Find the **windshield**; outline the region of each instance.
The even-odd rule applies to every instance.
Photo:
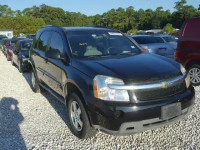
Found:
[[[136,54],[142,52],[137,48],[135,46],[131,41],[120,33],[115,31],[102,31],[96,30],[98,31],[72,31],[67,33],[72,52],[72,55],[77,58],[82,58],[94,56],[96,57],[107,56],[111,56],[125,54],[123,55]]]
[[[2,44],[6,44],[9,40],[10,39],[3,39],[2,42]]]
[[[131,37],[139,44],[144,44],[159,43],[164,43],[164,42],[160,37],[146,36],[139,36],[137,37]]]
[[[20,45],[21,49],[19,50],[26,51],[30,50],[32,43],[32,41],[24,41],[22,42],[21,43],[21,47]]]

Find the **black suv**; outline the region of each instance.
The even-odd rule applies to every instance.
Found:
[[[97,130],[101,130],[110,134],[117,134],[121,135],[139,132],[171,123],[183,117],[189,113],[194,103],[195,92],[193,87],[191,86],[185,70],[181,65],[173,60],[160,56],[143,52],[141,48],[130,38],[118,31],[113,29],[97,27],[64,27],[48,26],[40,29],[35,38],[30,53],[30,63],[32,67],[31,78],[31,86],[34,92],[39,92],[41,88],[46,90],[53,95],[64,104],[66,105],[70,122],[70,128],[74,135],[80,138],[87,138],[93,136]]]
[[[26,39],[22,40],[18,40],[14,48],[13,49],[13,53],[11,58],[11,62],[13,66],[16,65],[18,66],[19,72],[21,72],[28,71],[29,69],[29,65],[28,61],[30,48],[32,43],[32,40],[30,39]]]

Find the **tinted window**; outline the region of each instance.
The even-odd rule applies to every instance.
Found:
[[[16,44],[16,49],[18,52],[20,48],[19,44],[19,40]]]
[[[164,40],[169,43],[177,42],[177,39],[175,37],[169,36],[165,36],[167,37],[163,37]]]
[[[52,50],[59,50],[62,54],[63,52],[63,48],[64,50],[63,46],[63,42],[62,38],[60,34],[56,32],[53,32],[51,40],[49,49]]]
[[[140,50],[136,48],[134,44],[127,38],[123,36],[124,35],[120,33],[115,31],[99,30],[93,30],[89,31],[72,31],[67,33],[68,37],[68,38],[72,52],[73,57],[81,58],[94,56],[99,57],[104,56],[123,55],[129,55],[140,53]]]
[[[158,43],[164,43],[164,42],[160,37],[146,36],[140,36],[136,37],[133,37],[134,40],[139,44],[143,44]]]
[[[43,32],[38,41],[38,49],[42,51],[46,51],[48,44],[49,39],[51,35],[51,32],[47,31],[46,31],[44,32]]]

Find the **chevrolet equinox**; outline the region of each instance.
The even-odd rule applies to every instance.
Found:
[[[69,127],[72,133],[79,138],[84,139],[95,135],[96,131],[100,130],[110,134],[121,135],[131,134],[158,127],[174,122],[184,117],[190,112],[194,102],[195,93],[193,88],[190,84],[189,79],[183,66],[173,60],[157,55],[143,52],[141,47],[133,40],[124,34],[114,29],[99,27],[67,27],[47,26],[40,29],[37,33],[30,51],[30,55],[29,62],[32,66],[31,77],[31,87],[34,92],[40,92],[41,89],[45,89],[59,100],[66,105],[70,124]]]

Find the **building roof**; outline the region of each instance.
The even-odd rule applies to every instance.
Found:
[[[8,29],[0,29],[0,31],[12,31],[14,30]]]

